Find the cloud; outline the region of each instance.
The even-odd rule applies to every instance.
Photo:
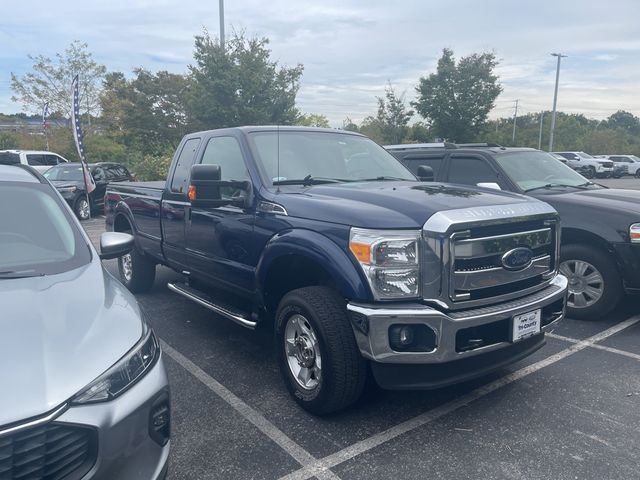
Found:
[[[494,51],[501,61],[497,71],[505,88],[492,116],[508,114],[512,99],[519,98],[522,112],[551,108],[556,63],[548,53],[559,50],[569,55],[562,65],[558,108],[603,119],[620,108],[640,114],[640,98],[636,94],[640,68],[640,37],[637,26],[640,4],[637,0],[582,0],[578,9],[573,1],[541,0],[534,2],[513,2],[506,0],[405,0],[396,3],[385,0],[271,0],[237,0],[225,2],[226,29],[269,38],[273,57],[284,65],[304,64],[305,70],[298,99],[301,111],[325,114],[336,127],[348,116],[358,122],[376,111],[376,96],[382,96],[388,80],[411,101],[419,78],[435,70],[436,61],[444,47],[451,47],[458,57],[481,51]],[[18,111],[20,106],[10,103],[9,71],[23,72],[28,66],[24,62],[28,53],[53,55],[77,38],[88,43],[97,60],[107,65],[108,69],[129,72],[135,67],[184,73],[192,60],[193,36],[207,28],[213,35],[218,33],[218,3],[193,0],[100,0],[80,3],[74,0],[57,0],[55,8],[43,0],[23,0],[4,4],[0,26],[0,111]]]

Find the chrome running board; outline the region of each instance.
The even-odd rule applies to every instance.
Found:
[[[167,283],[169,289],[198,304],[248,329],[256,329],[257,322],[250,320],[241,313],[228,306],[222,306],[214,303],[210,299],[209,295],[184,284]]]

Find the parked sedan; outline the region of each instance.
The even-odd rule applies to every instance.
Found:
[[[78,222],[52,186],[40,175],[27,167],[0,165],[0,306],[0,365],[0,479],[149,479],[156,480],[165,476],[169,451],[170,415],[169,390],[159,344],[133,296],[101,264],[101,259],[114,258],[130,252],[134,238],[125,234],[104,233],[101,239],[101,253],[95,250]]]
[[[90,216],[91,212],[102,211],[104,204],[104,198],[107,186],[109,182],[134,181],[133,177],[124,166],[114,163],[101,162],[89,165],[90,172],[96,184],[96,189],[87,196],[82,171],[81,163],[69,163],[52,167],[43,174],[58,190],[81,220],[87,220]]]

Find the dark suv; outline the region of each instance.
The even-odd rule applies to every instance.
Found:
[[[416,144],[387,146],[388,150],[413,172],[425,178],[437,181],[499,189],[533,196],[550,204],[560,213],[562,224],[561,270],[569,279],[568,315],[577,318],[599,318],[611,311],[624,294],[640,293],[640,191],[609,189],[591,182],[546,152],[528,148],[508,148],[490,144]]]

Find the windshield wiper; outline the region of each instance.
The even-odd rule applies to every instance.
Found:
[[[349,180],[335,179],[337,178],[315,177],[310,176],[312,175],[308,175],[302,179],[294,179],[278,180],[272,182],[274,186],[283,185],[302,185],[306,186],[324,184],[335,183],[339,183],[344,182]]]
[[[575,188],[583,190],[589,189],[589,186],[594,185],[592,182],[587,182],[583,184],[574,185],[564,184],[555,184],[551,183],[536,187],[530,188],[523,191],[526,193],[537,190],[544,189],[548,189],[557,187],[562,188]]]
[[[44,273],[39,273],[34,270],[16,271],[12,271],[0,271],[0,279],[10,279],[27,278],[31,277],[44,276]]]
[[[413,180],[405,178],[389,176],[378,176],[378,177],[362,179],[354,180],[359,182],[370,181],[413,181]]]

